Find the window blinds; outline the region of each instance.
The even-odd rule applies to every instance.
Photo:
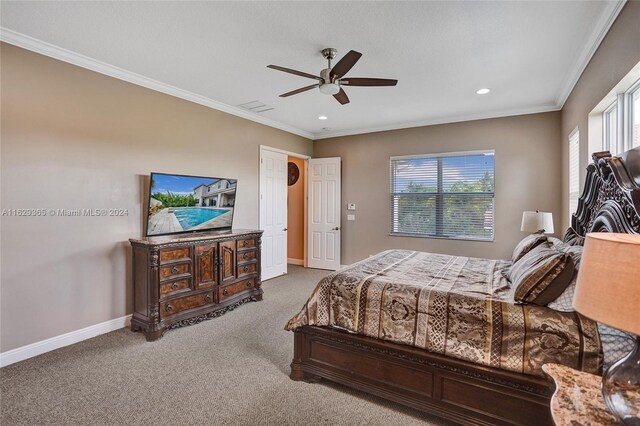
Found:
[[[391,233],[395,235],[409,235],[433,237],[492,241],[494,237],[494,151],[489,151],[432,155],[391,157]]]
[[[570,221],[573,213],[575,213],[577,208],[579,195],[579,132],[577,128],[569,135],[569,217]]]

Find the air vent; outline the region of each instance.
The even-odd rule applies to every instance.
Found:
[[[252,112],[259,113],[265,112],[274,109],[274,107],[269,106],[261,102],[256,100],[238,105],[238,107],[239,107]]]

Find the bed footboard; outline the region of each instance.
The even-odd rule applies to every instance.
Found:
[[[377,340],[336,330],[310,326],[306,326],[294,331],[294,354],[290,376],[292,380],[316,381],[326,379],[429,413],[466,425],[493,425],[497,424],[538,425],[553,425],[549,408],[549,401],[552,391],[552,384],[544,378],[510,372],[482,366],[434,354],[415,348]]]

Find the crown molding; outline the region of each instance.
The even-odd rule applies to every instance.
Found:
[[[312,140],[314,139],[314,134],[244,110],[240,108],[222,103],[211,99],[158,81],[144,76],[106,63],[54,45],[0,26],[0,40],[7,43],[68,63],[102,74],[140,86],[205,106],[220,111],[306,138]]]
[[[561,109],[596,51],[625,4],[627,0],[607,2],[603,13],[588,39],[573,68],[568,74],[554,105],[550,105],[484,114],[455,116],[446,118],[428,119],[412,122],[347,130],[312,133],[244,110],[240,108],[222,103],[178,88],[62,48],[0,26],[0,40],[19,47],[109,76],[227,113],[312,140],[317,140],[345,136],[459,122],[556,111]]]
[[[499,118],[557,111],[562,109],[555,105],[543,105],[545,106],[506,111],[499,111],[491,113],[471,115],[465,115],[443,118],[427,119],[418,121],[396,124],[392,124],[371,128],[351,129],[342,131],[315,133],[315,140],[327,139],[329,138],[371,133],[420,127],[445,124],[479,120]]]
[[[619,1],[610,1],[606,2],[605,10],[594,27],[574,65],[573,69],[569,73],[556,100],[556,104],[561,110],[587,66],[627,1],[628,0],[621,0]]]

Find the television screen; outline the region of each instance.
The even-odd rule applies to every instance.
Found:
[[[148,209],[147,236],[152,236],[199,231],[231,229],[233,220],[237,181],[236,179],[151,173]]]

